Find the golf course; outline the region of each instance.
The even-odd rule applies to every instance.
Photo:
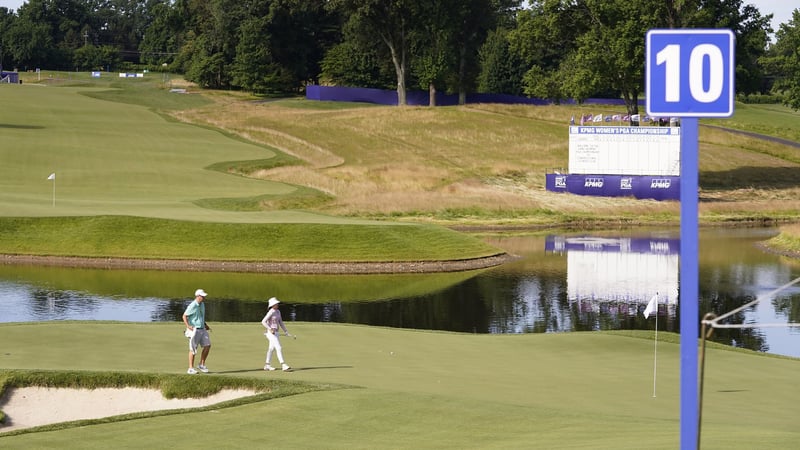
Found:
[[[203,92],[175,77],[166,83],[160,74],[142,79],[90,78],[87,73],[41,73],[41,78],[26,73],[22,85],[0,85],[0,252],[10,264],[18,257],[46,257],[50,263],[104,259],[259,264],[275,263],[380,264],[441,263],[509,257],[480,238],[487,229],[534,233],[549,229],[678,225],[681,207],[677,202],[572,196],[544,191],[544,173],[567,167],[569,117],[590,112],[620,112],[611,105],[472,105],[432,108],[313,102],[301,98],[263,99],[238,92]],[[13,424],[14,412],[3,408],[3,395],[28,386],[81,390],[134,387],[156,390],[171,398],[199,398],[227,389],[251,389],[253,395],[203,407],[141,412],[39,425],[0,433],[1,448],[229,448],[278,446],[288,448],[535,448],[672,449],[680,446],[680,336],[671,333],[646,331],[481,335],[323,323],[286,322],[295,339],[281,338],[293,372],[262,371],[266,343],[259,323],[213,323],[209,374],[185,375],[186,344],[181,323],[59,321],[32,323],[0,323],[0,417]],[[732,119],[700,121],[700,226],[780,225],[786,231],[777,244],[791,251],[800,207],[800,114],[780,105],[739,105]],[[800,392],[795,385],[800,360],[707,344],[702,409],[702,448],[781,449],[795,447],[800,435],[796,423]]]

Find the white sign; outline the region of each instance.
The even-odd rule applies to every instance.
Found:
[[[680,176],[680,147],[681,127],[657,127],[653,126],[635,127],[583,126],[571,126],[569,140],[569,173],[575,174],[618,175],[651,175]]]

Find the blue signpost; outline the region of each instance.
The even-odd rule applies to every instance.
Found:
[[[734,113],[735,40],[732,31],[723,29],[665,29],[648,31],[646,35],[646,112],[652,117],[681,117],[682,136],[681,145],[680,197],[681,205],[680,284],[680,348],[681,358],[680,449],[697,449],[699,445],[698,399],[698,330],[699,326],[698,235],[698,117],[729,117]]]

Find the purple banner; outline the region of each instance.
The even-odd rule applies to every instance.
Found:
[[[0,71],[0,80],[2,80],[2,82],[17,84],[19,83],[19,73],[17,72],[2,71],[1,73]]]
[[[396,90],[389,90],[336,86],[306,85],[306,98],[310,100],[325,101],[362,102],[386,105],[398,105]],[[472,93],[466,95],[466,104],[485,103],[512,104],[547,105],[554,103],[549,100],[502,94]],[[429,106],[429,95],[428,91],[408,90],[406,94],[408,105],[419,106]],[[451,106],[458,105],[458,94],[449,94],[437,93],[435,97],[437,106]],[[620,99],[586,99],[583,104],[624,105],[624,101]],[[574,104],[574,100],[566,99],[559,102],[563,104]]]
[[[674,176],[609,175],[562,174],[546,174],[546,190],[554,192],[566,192],[579,195],[600,196],[608,197],[631,196],[639,199],[676,200],[680,199],[680,177]]]

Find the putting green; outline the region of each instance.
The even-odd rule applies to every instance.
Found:
[[[168,120],[146,107],[100,100],[81,94],[93,88],[43,86],[30,84],[5,86],[0,91],[4,104],[15,107],[0,109],[0,127],[3,137],[0,149],[0,212],[1,216],[57,216],[128,215],[199,221],[240,222],[303,222],[364,223],[295,211],[239,212],[220,211],[198,207],[193,202],[203,199],[226,199],[289,195],[299,190],[296,186],[226,174],[204,168],[219,162],[269,159],[275,155],[273,150],[234,139],[216,131]],[[55,180],[47,180],[50,173],[55,173]]]
[[[507,335],[474,335],[333,324],[289,323],[298,340],[283,339],[284,352],[295,373],[261,371],[266,345],[258,324],[215,324],[212,333],[213,346],[209,364],[215,377],[273,377],[277,379],[352,385],[363,388],[311,393],[213,411],[192,413],[0,438],[0,446],[61,446],[98,449],[110,443],[125,448],[152,446],[159,438],[183,449],[205,429],[204,445],[226,447],[258,445],[264,438],[264,426],[276,427],[283,448],[408,448],[677,448],[679,440],[679,346],[674,335],[663,333],[658,348],[657,396],[653,396],[653,342],[649,333],[579,333]],[[800,436],[795,419],[800,393],[794,386],[800,361],[710,347],[706,369],[703,433],[703,448],[789,448]],[[149,324],[62,322],[0,325],[0,337],[6,350],[0,357],[1,367],[52,370],[98,370],[179,373],[185,370],[185,344],[179,323]]]

